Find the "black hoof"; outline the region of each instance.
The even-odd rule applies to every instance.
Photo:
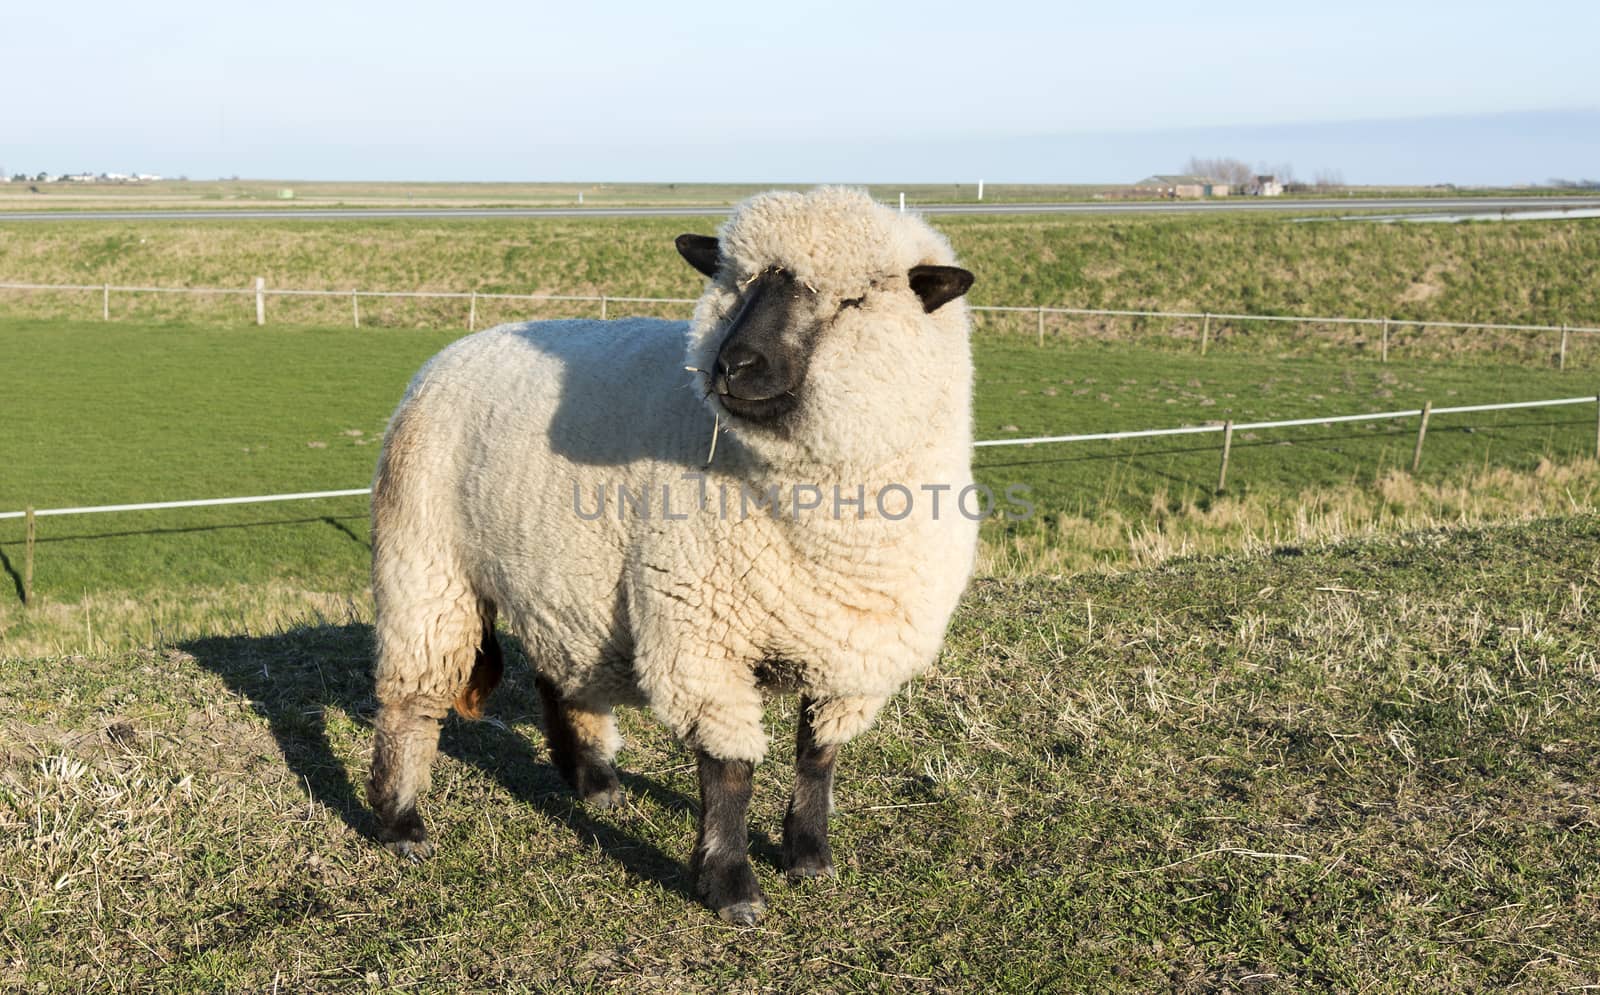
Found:
[[[731,924],[739,926],[753,926],[758,922],[766,907],[765,902],[760,900],[752,902],[742,902],[716,909],[720,919]]]
[[[576,773],[574,788],[585,805],[600,811],[612,809],[621,803],[623,796],[621,787],[615,771],[607,762],[581,766]]]
[[[381,836],[386,848],[404,858],[414,861],[420,861],[432,855],[436,849],[428,838],[423,822],[415,808],[409,808],[382,827]]]
[[[789,882],[797,883],[812,879],[834,877],[836,872],[831,860],[818,857],[813,857],[791,862],[786,869],[786,876]]]
[[[737,864],[708,868],[700,861],[695,861],[692,870],[695,876],[697,895],[724,921],[737,925],[749,926],[755,924],[767,907],[766,898],[756,880],[753,869],[747,859]]]
[[[425,838],[419,841],[403,840],[391,840],[385,844],[386,849],[412,862],[419,862],[432,856],[436,850],[433,843]]]

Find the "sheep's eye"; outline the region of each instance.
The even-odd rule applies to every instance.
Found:
[[[865,295],[859,297],[841,300],[839,305],[841,310],[848,308],[859,308],[865,303]]]

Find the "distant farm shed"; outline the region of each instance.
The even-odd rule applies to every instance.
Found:
[[[1259,175],[1254,177],[1245,192],[1257,196],[1270,197],[1281,196],[1285,191],[1282,183],[1275,175]]]
[[[1229,195],[1230,189],[1228,184],[1215,181],[1209,177],[1187,174],[1170,175],[1161,173],[1147,178],[1136,185],[1139,190],[1166,197],[1183,198],[1223,197]]]

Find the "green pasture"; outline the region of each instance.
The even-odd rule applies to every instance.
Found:
[[[1594,280],[1594,260],[1600,257],[1600,220],[1411,225],[1326,221],[1300,224],[1269,217],[1061,217],[993,216],[936,219],[977,279],[969,298],[973,304],[1463,321],[1600,327],[1600,281]],[[718,218],[310,221],[142,221],[0,225],[0,282],[244,289],[260,276],[273,288],[696,297],[702,282],[671,248],[677,233],[714,231]],[[1211,330],[1219,348],[1335,348],[1342,354],[1378,351],[1377,328],[1245,326],[1219,322]],[[113,318],[243,326],[255,320],[251,298],[115,294],[110,301]],[[1553,361],[1559,337],[1396,328],[1394,348],[1411,356],[1520,351],[1523,360]],[[1199,322],[1050,318],[1048,334],[1190,345],[1199,339]],[[363,301],[364,324],[400,327],[466,328],[467,301]],[[0,291],[0,309],[12,317],[98,318],[101,294]],[[349,298],[269,300],[270,322],[337,326],[353,320]],[[478,302],[482,321],[540,316],[527,302]],[[1600,346],[1585,338],[1574,343],[1572,362],[1600,366]],[[1033,334],[1032,318],[983,317],[985,323]]]
[[[9,321],[0,326],[8,407],[0,448],[0,511],[360,488],[370,480],[386,419],[415,368],[457,333],[412,330],[290,327],[222,328],[129,322]],[[1536,367],[1421,361],[1391,362],[1217,352],[1203,358],[1162,349],[1050,340],[1041,348],[1025,336],[978,335],[977,437],[987,439],[1170,427],[1221,421],[1266,420],[1462,404],[1541,399],[1595,392],[1593,378]],[[1030,522],[990,525],[990,538],[1009,532],[1053,543],[1062,517],[1117,522],[1213,513],[1222,505],[1245,502],[1288,520],[1310,490],[1338,487],[1366,488],[1411,463],[1416,420],[1236,433],[1226,495],[1216,496],[1221,435],[978,449],[978,478],[1001,493],[1011,483],[1026,485],[1037,512]],[[35,590],[40,599],[71,600],[88,593],[180,585],[211,586],[279,580],[322,590],[360,589],[369,554],[363,497],[288,503],[37,519]],[[1419,481],[1452,481],[1495,468],[1524,472],[1594,456],[1594,407],[1579,407],[1437,418],[1431,423]],[[23,523],[0,521],[0,595],[15,604],[23,570]],[[1110,547],[1094,553],[1111,563],[1126,558]]]

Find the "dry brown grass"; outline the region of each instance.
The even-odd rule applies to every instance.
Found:
[[[1600,509],[1600,463],[1590,460],[1558,465],[1546,460],[1530,473],[1498,467],[1437,481],[1420,481],[1404,471],[1389,470],[1372,486],[1350,484],[1309,489],[1291,497],[1274,494],[1219,497],[1202,505],[1191,497],[1175,504],[1163,490],[1152,498],[1148,515],[1134,518],[1109,508],[1092,516],[1060,515],[1046,526],[1003,534],[998,527],[986,533],[979,559],[979,574],[994,576],[1068,575],[1095,569],[1147,569],[1177,558],[1240,551],[1250,553],[1409,530],[1532,520],[1553,515],[1591,514]]]

